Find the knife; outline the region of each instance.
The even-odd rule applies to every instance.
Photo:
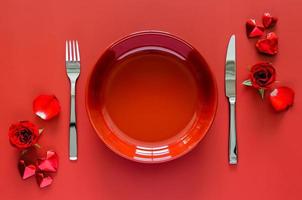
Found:
[[[238,157],[237,153],[236,124],[236,116],[235,112],[236,102],[236,58],[235,39],[235,35],[232,35],[229,41],[226,58],[225,75],[225,88],[226,96],[228,97],[230,114],[229,125],[229,164],[237,164]]]

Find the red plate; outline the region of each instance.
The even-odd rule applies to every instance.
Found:
[[[169,161],[183,155],[193,148],[206,134],[214,118],[217,106],[217,90],[215,80],[207,64],[200,54],[194,48],[184,41],[167,33],[151,31],[153,32],[139,32],[126,37],[110,46],[104,53],[95,66],[89,78],[86,93],[86,107],[92,125],[99,136],[109,148],[121,156],[137,162],[154,163]]]

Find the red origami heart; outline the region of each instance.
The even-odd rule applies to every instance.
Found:
[[[256,47],[259,52],[262,53],[269,55],[274,55],[278,53],[278,39],[277,35],[273,32],[269,32],[271,33],[268,33],[265,39],[259,39],[256,44]]]
[[[273,17],[270,13],[264,13],[262,19],[263,24],[265,28],[272,28],[277,23],[278,19],[277,17]]]
[[[25,161],[21,159],[20,161],[19,159],[18,168],[22,179],[26,179],[34,175],[35,175],[36,171],[36,167],[35,165],[26,163]]]
[[[50,150],[46,152],[46,158],[38,159],[37,165],[38,169],[44,172],[56,172],[58,167],[58,154],[57,156],[56,152]]]
[[[38,184],[40,188],[43,188],[52,184],[53,180],[53,178],[47,173],[53,173],[57,171],[58,167],[58,156],[56,152],[51,150],[45,150],[45,148],[36,148],[32,147],[23,152],[18,163],[19,172],[20,172],[22,179],[25,179],[30,177],[34,175],[36,175],[36,179]]]
[[[49,175],[42,172],[38,172],[37,174],[36,172],[36,179],[38,184],[40,188],[43,188],[47,186],[51,185],[52,181],[53,183],[53,178]]]
[[[246,23],[246,32],[248,37],[250,38],[255,37],[259,37],[263,35],[264,31],[264,27],[261,25],[257,25],[255,19],[248,19]]]

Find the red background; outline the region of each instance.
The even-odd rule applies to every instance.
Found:
[[[219,1],[181,0],[168,1],[158,0],[113,0],[109,1],[93,0],[78,1],[72,0],[2,0],[0,6],[0,56],[0,94],[0,199],[7,199],[100,199],[112,200],[123,199],[193,199],[275,199],[302,199],[302,185],[300,181],[302,174],[302,137],[299,121],[301,126],[301,98],[302,88],[300,75],[302,71],[300,60],[302,40],[301,10],[302,2],[298,0],[269,0],[265,1],[247,0],[223,0]],[[152,165],[140,164],[123,159],[113,153],[100,141],[90,125],[84,106],[86,79],[96,61],[110,43],[130,33],[148,29],[154,29],[167,31],[186,40],[199,50],[211,67],[217,78],[219,93],[219,103],[215,121],[207,136],[194,150],[182,158],[168,163]],[[31,120],[46,129],[40,143],[56,149],[60,157],[60,168],[51,187],[41,190],[37,186],[34,178],[26,181],[21,180],[16,168],[17,151],[8,144],[7,131],[10,124],[23,119]],[[256,92],[239,85],[247,76],[247,66],[264,59],[273,61],[278,73],[277,78],[280,82],[294,88],[296,92],[296,99],[294,107],[284,113],[276,114],[267,102],[261,100]],[[73,163],[68,160],[68,129],[69,92],[64,63],[64,39],[78,39],[80,43],[82,66],[78,87],[78,102],[79,160]],[[239,151],[239,165],[229,166],[227,160],[228,121],[228,107],[224,92],[224,65],[227,42],[233,32],[237,37],[238,93],[237,120]],[[280,53],[271,59],[257,54],[254,47],[255,40],[247,40],[245,33],[244,21],[250,17],[260,18],[264,11],[270,11],[280,19],[275,30],[280,38]],[[59,118],[45,123],[33,116],[31,107],[33,98],[42,93],[55,94],[61,102],[62,111]]]

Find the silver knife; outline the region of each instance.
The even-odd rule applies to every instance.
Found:
[[[235,108],[236,106],[236,58],[235,39],[235,35],[232,35],[229,41],[228,47],[227,50],[225,72],[225,89],[226,95],[228,98],[230,106],[230,114],[229,139],[229,164],[237,164],[238,158],[237,151],[236,120]]]

